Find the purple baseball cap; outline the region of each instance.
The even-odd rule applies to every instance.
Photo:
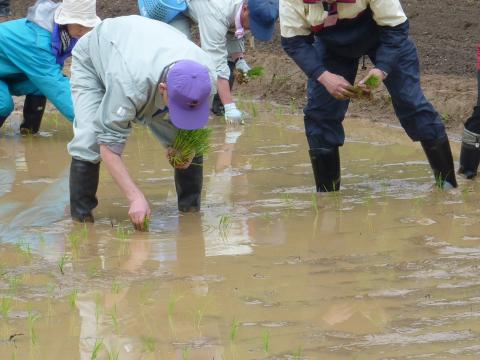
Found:
[[[209,74],[208,68],[201,64],[190,60],[180,60],[173,65],[168,72],[166,80],[167,84],[168,105],[171,122],[178,128],[188,130],[198,129],[204,127],[208,122],[210,107],[209,101],[212,88],[211,80]]]

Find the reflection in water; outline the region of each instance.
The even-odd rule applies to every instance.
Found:
[[[463,182],[459,191],[441,192],[431,188],[431,173],[421,150],[400,132],[356,119],[347,123],[353,136],[342,149],[344,188],[337,194],[315,195],[300,118],[278,116],[272,120],[267,116],[243,127],[243,133],[226,134],[224,124],[214,124],[214,150],[205,163],[204,200],[201,214],[178,214],[171,169],[148,132],[138,131],[125,151],[125,160],[151,201],[154,212],[150,233],[134,233],[122,208],[127,205],[108,177],[102,172],[96,224],[90,226],[72,225],[65,213],[68,197],[66,143],[72,134],[62,129],[50,137],[19,138],[11,134],[0,139],[1,184],[0,189],[0,352],[5,358],[30,359],[91,359],[98,349],[97,358],[142,359],[356,359],[478,358],[479,348],[480,232],[478,182]],[[41,316],[32,323],[39,339],[33,346],[29,329],[29,312]],[[15,346],[4,339],[15,333],[24,333]]]

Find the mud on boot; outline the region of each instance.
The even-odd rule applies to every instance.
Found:
[[[436,183],[439,188],[447,190],[451,188],[457,188],[457,183],[454,168],[453,158],[448,138],[446,135],[445,137],[438,139],[421,141],[422,146],[433,171]]]
[[[95,164],[90,162],[76,159],[72,159],[70,170],[70,177],[69,181],[70,193],[70,206],[71,216],[73,220],[81,222],[94,222],[94,218],[91,211],[98,205],[98,201],[96,197],[99,181],[99,175],[100,163]]]
[[[338,191],[340,188],[341,177],[340,170],[340,160],[338,147],[333,148],[318,148],[310,149],[309,152],[311,162],[315,180],[317,192],[331,192]]]
[[[182,212],[196,212],[200,211],[201,201],[201,196],[203,181],[203,156],[198,156],[193,159],[191,165],[186,169],[175,169],[174,172],[175,185],[178,199],[178,210]]]
[[[35,134],[39,131],[40,126],[45,109],[46,103],[46,96],[30,95],[26,95],[23,111],[23,121],[20,126],[20,132],[22,135]]]

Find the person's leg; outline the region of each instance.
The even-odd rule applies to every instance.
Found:
[[[9,87],[11,95],[20,96],[26,95],[23,111],[23,120],[20,126],[20,132],[25,135],[28,134],[34,134],[38,132],[43,116],[47,99],[40,93],[35,85],[30,80],[26,79],[25,80],[9,83]]]
[[[309,79],[308,84],[308,101],[304,111],[304,121],[306,134],[310,150],[309,152],[316,185],[317,192],[328,192],[340,190],[340,164],[339,147],[343,145],[345,136],[342,124],[350,100],[341,101],[337,100],[329,94],[325,87],[316,81]],[[358,63],[358,59],[348,59],[329,56],[325,60],[326,67],[330,72],[340,75],[353,84],[355,80]]]
[[[10,0],[0,0],[0,17],[6,17],[11,15],[10,8]]]
[[[470,118],[467,119],[464,125],[464,129],[462,139],[462,144],[461,148],[459,174],[463,175],[468,179],[472,179],[476,177],[478,172],[478,168],[480,163],[480,45],[477,50],[478,59],[477,66],[477,103]]]
[[[391,96],[395,112],[402,126],[413,141],[420,141],[433,171],[437,185],[443,188],[457,187],[452,154],[444,125],[439,115],[424,95],[420,83],[420,73],[418,57],[415,45],[408,39],[401,47],[396,66],[387,77],[384,83]]]
[[[14,103],[7,84],[3,81],[0,80],[0,128],[1,128],[9,115],[13,112],[14,108]]]
[[[87,53],[83,53],[81,49],[76,49],[74,59],[72,63],[72,75],[71,79],[72,95],[75,111],[75,119],[73,125],[74,137],[67,147],[72,159],[70,171],[70,208],[72,219],[82,222],[93,222],[92,210],[97,206],[98,202],[96,195],[99,181],[100,159],[100,153],[93,127],[93,123],[97,116],[97,112],[104,95],[103,85],[95,72]]]
[[[201,201],[201,196],[203,181],[203,156],[196,156],[193,160],[191,165],[186,169],[175,169],[174,172],[175,185],[178,199],[178,209],[182,212],[196,212],[200,211]]]

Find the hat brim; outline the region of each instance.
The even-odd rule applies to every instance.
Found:
[[[203,102],[193,109],[187,109],[184,107],[178,105],[173,102],[169,101],[169,111],[170,119],[174,126],[180,129],[189,130],[193,130],[202,128],[208,123],[210,110],[209,102],[205,101]]]
[[[54,17],[54,22],[60,25],[77,24],[81,25],[85,27],[92,28],[99,24],[102,20],[97,16],[87,19],[80,18],[68,16],[68,15],[61,6],[57,8]]]
[[[261,25],[252,18],[254,17],[250,17],[249,20],[249,24],[251,32],[256,39],[263,41],[268,41],[272,40],[275,29],[275,21],[270,27],[266,28],[265,26]]]

